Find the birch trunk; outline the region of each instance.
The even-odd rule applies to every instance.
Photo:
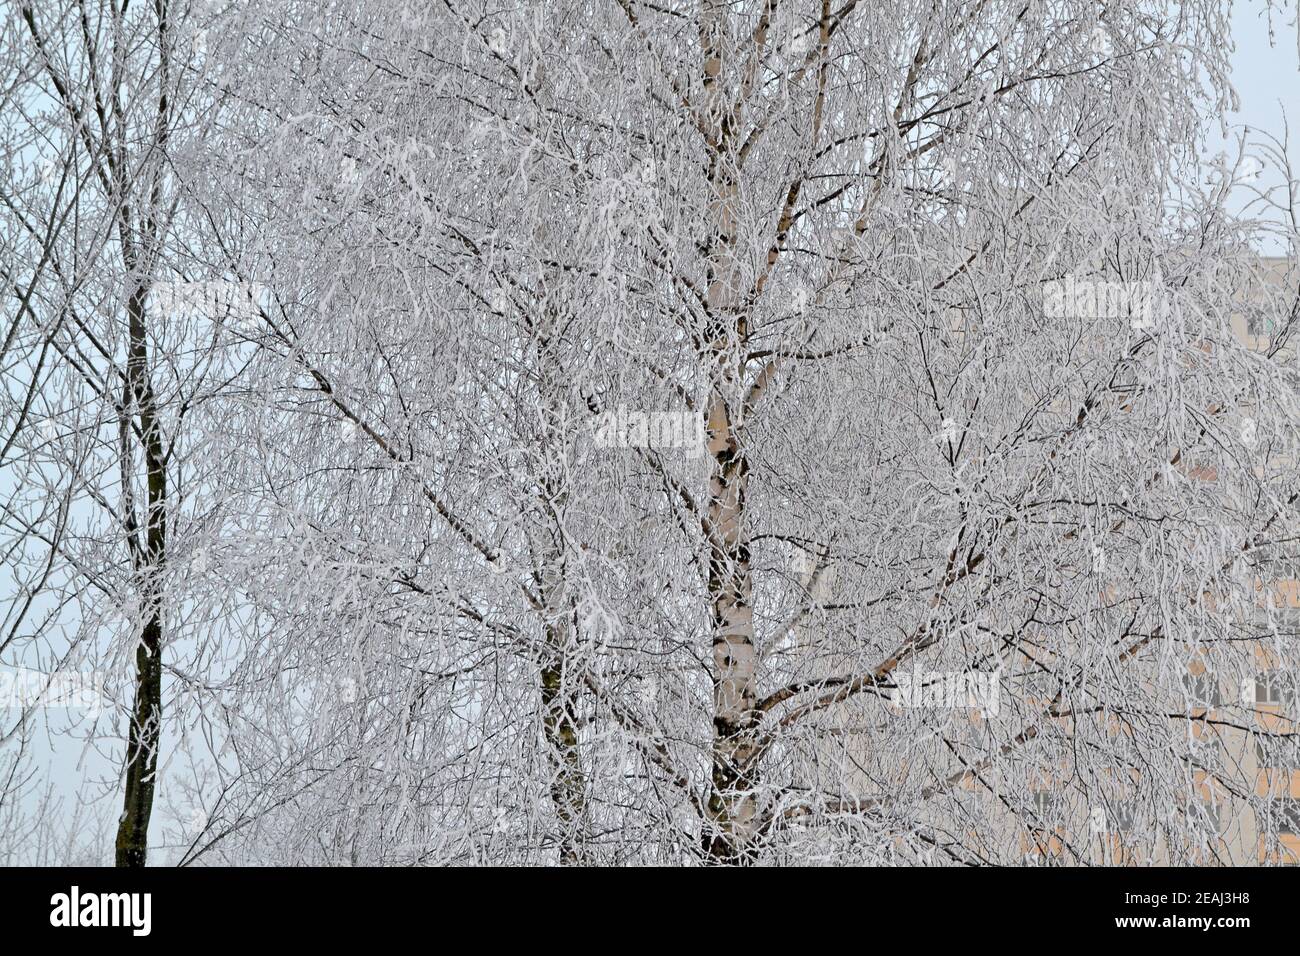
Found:
[[[563,585],[563,573],[561,569],[544,589],[546,600],[546,642],[553,655],[552,662],[543,667],[540,674],[544,732],[550,765],[551,778],[550,793],[561,833],[559,847],[560,861],[567,864],[582,863],[582,833],[585,817],[585,783],[579,756],[576,707],[577,699],[575,678],[568,672],[567,661],[572,629],[571,613]],[[551,556],[558,562],[551,567],[560,567],[561,556]]]
[[[711,785],[704,836],[704,850],[716,863],[752,862],[758,819],[756,803],[757,771],[752,764],[758,715],[750,556],[745,508],[749,466],[741,435],[742,367],[746,336],[745,314],[739,305],[740,265],[736,254],[739,192],[734,133],[738,118],[728,100],[727,63],[730,29],[728,5],[720,2],[704,3],[701,24],[710,193],[707,293],[709,312],[702,357],[709,383],[706,419],[711,472],[707,516],[711,533],[708,578],[711,611],[714,701]]]
[[[533,539],[534,560],[543,604],[545,643],[551,656],[540,672],[543,730],[551,779],[549,792],[560,831],[559,854],[562,864],[583,863],[583,840],[586,814],[584,773],[580,762],[577,716],[579,676],[570,673],[569,659],[573,646],[573,599],[566,570],[563,513],[568,497],[567,451],[562,426],[564,367],[555,351],[558,346],[553,334],[558,323],[550,309],[543,310],[537,342],[544,453],[538,484],[537,507],[540,513]]]

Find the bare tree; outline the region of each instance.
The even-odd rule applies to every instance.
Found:
[[[20,96],[33,105],[18,125],[45,153],[46,179],[59,185],[6,204],[19,224],[36,238],[36,223],[71,223],[47,238],[18,317],[48,370],[41,387],[67,396],[45,435],[55,461],[74,471],[73,509],[94,509],[107,521],[103,539],[81,532],[76,542],[58,548],[72,575],[63,582],[65,593],[80,603],[79,626],[97,664],[107,663],[98,633],[104,619],[85,593],[98,591],[126,623],[126,646],[133,662],[116,858],[118,866],[144,866],[158,774],[162,727],[164,652],[169,643],[168,620],[178,616],[167,600],[168,564],[176,552],[174,529],[186,488],[176,486],[190,451],[182,425],[207,395],[208,378],[221,375],[215,315],[199,316],[204,304],[221,311],[240,306],[211,282],[187,278],[201,226],[184,215],[186,163],[175,160],[198,147],[211,102],[201,75],[203,32],[186,5],[160,1],[145,5],[93,4],[21,5],[16,13],[31,68],[21,77]],[[60,540],[46,528],[46,540]]]

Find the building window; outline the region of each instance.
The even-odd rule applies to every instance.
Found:
[[[1255,701],[1257,705],[1270,705],[1282,707],[1294,707],[1297,699],[1297,683],[1295,674],[1285,671],[1272,670],[1259,675],[1255,681]]]
[[[1207,673],[1201,674],[1189,674],[1185,677],[1184,686],[1187,701],[1192,709],[1205,709],[1218,707],[1223,703],[1217,681],[1214,675]]]
[[[1111,818],[1114,828],[1121,833],[1127,833],[1132,830],[1136,822],[1138,814],[1138,807],[1135,800],[1124,800],[1113,803],[1111,807]]]
[[[1300,834],[1300,800],[1293,798],[1276,798],[1268,801],[1268,814],[1278,833],[1282,835],[1293,835]]]
[[[1058,818],[1062,803],[1060,794],[1050,790],[1039,790],[1032,793],[1032,808],[1038,822],[1045,823],[1052,823]]]
[[[1285,606],[1272,606],[1267,609],[1266,614],[1270,627],[1278,632],[1289,633],[1300,631],[1300,608]]]
[[[1209,800],[1202,799],[1195,802],[1194,809],[1189,809],[1189,822],[1204,832],[1219,834],[1222,830],[1222,805]]]
[[[1253,563],[1262,578],[1269,580],[1292,580],[1300,578],[1300,555],[1294,554],[1295,546],[1293,543],[1285,546],[1271,546],[1260,550],[1253,556]]]
[[[1300,749],[1298,749],[1296,738],[1281,738],[1255,735],[1255,747],[1257,759],[1260,766],[1267,769],[1275,769],[1294,770],[1300,768]]]

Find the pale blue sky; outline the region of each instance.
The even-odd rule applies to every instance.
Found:
[[[1233,14],[1233,33],[1237,48],[1233,56],[1233,83],[1242,100],[1242,110],[1229,118],[1229,123],[1244,124],[1281,134],[1284,106],[1288,115],[1294,115],[1296,106],[1300,101],[1300,77],[1295,28],[1290,20],[1295,14],[1287,14],[1287,21],[1274,12],[1274,42],[1270,44],[1263,0],[1239,0]]]
[[[1232,57],[1232,83],[1240,100],[1240,109],[1224,118],[1228,126],[1229,142],[1234,143],[1229,155],[1235,156],[1235,137],[1245,128],[1249,129],[1249,142],[1260,142],[1269,133],[1280,141],[1288,140],[1286,121],[1291,123],[1287,154],[1300,174],[1300,56],[1298,52],[1294,9],[1273,12],[1273,36],[1270,40],[1265,0],[1239,0],[1234,5],[1232,25],[1236,49]],[[1276,164],[1264,159],[1256,184],[1263,189],[1281,184],[1282,175]],[[1224,146],[1215,130],[1206,150],[1210,157]]]

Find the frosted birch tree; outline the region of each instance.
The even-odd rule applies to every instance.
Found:
[[[510,653],[535,665],[536,643],[547,647],[533,696],[559,762],[528,766],[516,738],[500,758],[554,796],[560,820],[581,802],[633,856],[692,852],[733,863],[817,829],[859,834],[870,854],[934,850],[936,822],[953,859],[1018,857],[991,819],[972,847],[954,831],[959,796],[978,780],[1037,834],[1033,776],[1059,776],[1061,748],[1085,735],[1084,718],[1130,707],[1177,739],[1189,721],[1158,722],[1164,691],[1183,687],[1188,641],[1168,629],[1226,627],[1198,601],[1256,540],[1291,517],[1284,487],[1227,519],[1260,476],[1222,466],[1209,487],[1187,460],[1241,430],[1216,382],[1283,396],[1277,364],[1252,367],[1225,322],[1240,294],[1247,238],[1197,193],[1196,145],[1205,120],[1227,101],[1188,95],[1194,72],[1223,80],[1222,10],[1203,7],[903,6],[735,4],[669,9],[619,3],[494,14],[462,6],[340,8],[330,15],[286,5],[263,52],[288,78],[256,104],[266,165],[293,151],[301,159],[277,188],[308,200],[280,225],[266,351],[308,377],[311,413],[345,429],[344,460],[378,453],[385,469],[402,464],[469,590],[490,581],[496,596],[453,613],[484,621],[514,602]],[[988,675],[1005,706],[973,742],[962,715],[888,711],[907,688],[903,663],[939,674]],[[517,420],[525,404],[545,422],[569,409],[564,453],[589,456],[558,487],[537,479],[542,452],[512,471],[509,456],[530,448]],[[531,583],[574,604],[564,618],[635,637],[614,648],[589,633],[557,638],[555,600],[483,574],[528,552]],[[649,440],[654,414],[677,409],[706,434],[706,462]],[[574,517],[547,524],[512,540],[499,529],[532,489]],[[437,492],[410,461],[452,434],[462,435]],[[615,738],[640,782],[563,769],[600,766]],[[1119,672],[1142,656],[1161,676],[1155,688]],[[407,438],[415,407],[443,435]],[[431,385],[431,373],[473,382],[470,395]],[[612,415],[621,450],[597,440]],[[556,714],[553,683],[569,679],[567,703]],[[1260,426],[1285,439],[1286,417]],[[426,599],[421,615],[449,611]]]
[[[186,205],[187,178],[203,167],[203,134],[218,93],[203,77],[205,14],[190,5],[161,0],[147,4],[85,3],[13,5],[5,45],[23,58],[5,125],[26,162],[40,170],[33,185],[6,197],[7,223],[31,254],[13,260],[7,280],[17,303],[9,338],[25,345],[22,358],[39,384],[39,419],[19,415],[12,424],[26,451],[17,488],[27,497],[48,485],[48,506],[26,525],[32,540],[49,542],[56,592],[45,614],[83,667],[111,680],[106,692],[125,697],[124,719],[115,727],[93,720],[87,743],[120,751],[116,861],[119,866],[144,866],[162,750],[165,657],[175,654],[182,625],[197,606],[182,602],[193,529],[219,509],[201,497],[216,433],[206,405],[231,374],[225,328],[243,306],[237,287],[209,270],[200,245],[205,226]]]

